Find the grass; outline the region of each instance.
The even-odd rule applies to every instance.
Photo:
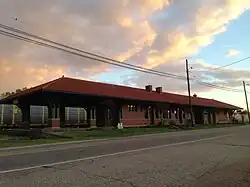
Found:
[[[125,128],[121,130],[119,130],[111,128],[99,128],[95,129],[89,130],[84,130],[68,129],[57,132],[59,135],[64,136],[69,136],[73,138],[71,139],[78,140],[87,139],[108,138],[123,137],[140,135],[149,134],[160,133],[174,131],[173,129],[165,128]]]
[[[32,140],[27,137],[11,137],[3,135],[0,134],[0,148],[10,147],[23,146],[33,145],[40,144],[47,144],[63,142],[74,141],[84,140],[99,139],[111,138],[122,137],[126,137],[140,135],[150,134],[161,133],[177,131],[182,131],[180,130],[172,129],[164,127],[152,128],[141,127],[136,128],[125,128],[121,130],[119,130],[111,128],[105,128],[87,129],[89,130],[83,129],[59,129],[55,131],[49,132],[61,136],[57,138],[46,138],[36,139]],[[231,125],[227,124],[229,125],[199,125],[194,128],[190,130],[195,130],[213,128],[218,128],[243,125],[245,124]]]
[[[242,123],[240,124],[215,124],[201,125],[195,125],[197,126],[193,128],[193,130],[208,129],[217,128],[232,127],[241,126],[250,125],[246,123]]]
[[[13,138],[6,140],[0,140],[0,148],[14,147],[23,146],[35,145],[42,144],[48,144],[61,142],[65,142],[69,139],[56,139],[58,140],[52,139],[38,139],[36,140],[24,139],[19,138],[15,139],[11,139]]]
[[[21,146],[26,146],[40,144],[47,144],[63,142],[74,141],[84,140],[99,139],[111,138],[122,137],[134,136],[139,135],[150,134],[167,132],[174,131],[173,129],[163,128],[127,128],[120,130],[109,128],[98,128],[96,129],[89,130],[83,129],[61,129],[51,132],[51,133],[59,135],[62,137],[65,136],[65,138],[46,138],[36,139],[32,140],[27,137],[15,137],[1,136],[0,134],[0,148],[12,147]]]

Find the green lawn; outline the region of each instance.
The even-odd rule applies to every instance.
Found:
[[[29,138],[23,137],[11,137],[0,135],[0,148],[9,147],[22,146],[40,144],[46,144],[71,141],[85,140],[96,139],[100,139],[120,137],[124,137],[140,135],[149,134],[162,133],[169,132],[180,131],[183,129],[177,130],[164,127],[152,128],[144,128],[140,127],[142,128],[127,128],[120,130],[109,128],[105,128],[87,129],[89,130],[83,129],[59,129],[55,131],[49,132],[58,135],[60,135],[60,137],[46,138],[31,140]],[[196,130],[210,128],[217,128],[235,126],[239,126],[237,125],[197,125],[197,126],[189,130]]]
[[[118,137],[123,137],[140,135],[147,134],[160,133],[172,131],[176,131],[175,130],[166,128],[128,128],[120,130],[108,128],[100,128],[96,129],[89,130],[81,129],[62,129],[51,132],[51,133],[62,136],[62,137],[58,138],[46,138],[31,140],[29,138],[21,137],[15,137],[1,136],[0,134],[0,148],[10,147],[23,146],[39,144],[46,144],[63,142],[74,141],[84,140],[97,139],[113,138]],[[65,137],[64,139],[63,137],[64,135]]]
[[[160,133],[176,131],[177,130],[166,128],[125,128],[121,130],[109,128],[96,128],[98,129],[87,130],[67,129],[61,131],[55,132],[58,134],[64,136],[72,137],[72,139],[76,140],[89,139],[110,138],[121,137],[132,136],[148,134],[156,133]]]

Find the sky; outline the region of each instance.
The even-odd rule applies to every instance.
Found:
[[[215,70],[210,70],[234,62],[249,56],[250,44],[250,9],[250,0],[122,0],[118,1],[112,0],[76,0],[72,1],[64,0],[0,0],[0,23],[7,25],[65,44],[131,64],[159,71],[185,76],[185,59],[188,59],[191,67],[190,75],[200,81],[240,90],[240,92],[227,91],[213,88],[198,84],[196,80],[191,80],[191,94],[195,93],[200,97],[207,97],[236,105],[245,108],[245,101],[242,84],[243,80],[250,83],[250,60],[243,61],[228,67]],[[186,81],[152,75],[116,67],[55,50],[20,41],[0,35],[0,92],[12,91],[24,87],[30,87],[64,76],[143,88],[145,85],[152,84],[154,88],[162,85],[163,91],[183,94],[187,94],[187,86]],[[250,85],[248,88],[250,94]]]

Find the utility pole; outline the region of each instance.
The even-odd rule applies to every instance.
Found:
[[[187,80],[188,88],[189,102],[190,115],[191,119],[191,124],[193,127],[193,116],[192,107],[191,98],[190,87],[189,72],[188,60],[186,58],[186,66]]]
[[[247,108],[248,116],[249,124],[250,122],[250,115],[249,111],[248,100],[247,96],[246,87],[245,81],[243,81],[243,84],[245,96]]]

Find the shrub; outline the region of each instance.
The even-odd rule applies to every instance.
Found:
[[[177,124],[175,120],[169,120],[168,122],[169,126],[176,126]]]
[[[185,119],[184,122],[184,126],[187,127],[188,127],[192,125],[191,123],[191,119]]]
[[[159,127],[165,127],[169,126],[169,124],[167,120],[161,119],[160,123],[159,121],[157,125]]]

